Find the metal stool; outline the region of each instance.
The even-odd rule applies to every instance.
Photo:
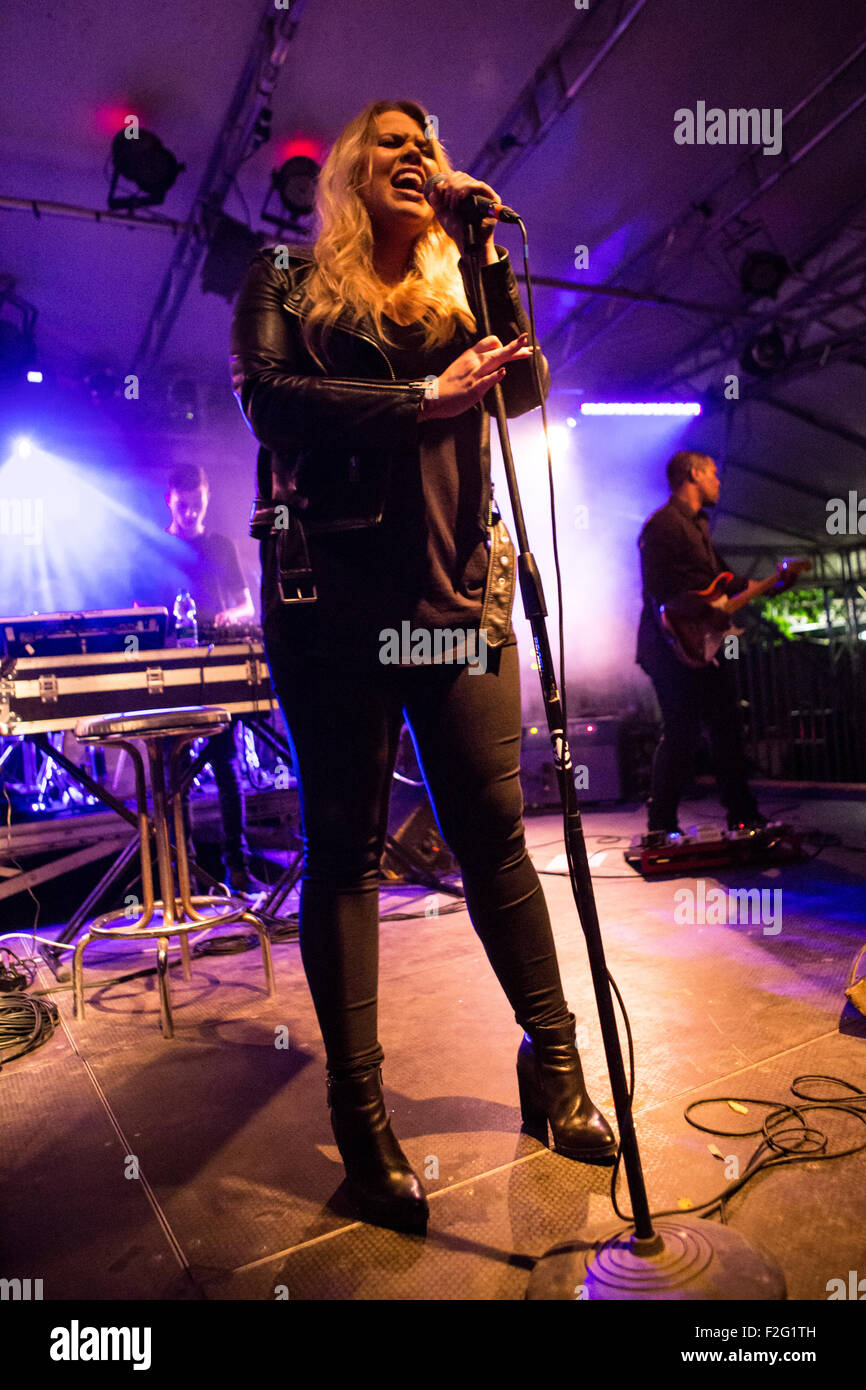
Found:
[[[128,921],[128,908],[118,909],[95,918],[76,947],[73,959],[74,1016],[78,1021],[84,1018],[83,951],[93,938],[158,939],[157,966],[162,1034],[168,1039],[174,1035],[168,976],[169,936],[180,936],[184,978],[190,980],[189,932],[239,921],[250,923],[257,931],[261,945],[268,997],[275,993],[270,943],[264,923],[245,905],[232,905],[229,909],[203,914],[198,907],[224,908],[227,899],[216,895],[191,895],[181,787],[181,755],[193,740],[219,733],[230,725],[230,714],[220,707],[184,707],[169,709],[136,711],[82,719],[75,728],[76,737],[84,744],[110,743],[120,746],[131,756],[135,777],[144,912],[134,921]],[[149,759],[152,800],[152,827],[156,843],[160,898],[155,900],[154,893],[146,783],[142,755],[131,739],[144,742]],[[177,867],[177,887],[173,876],[168,817],[169,802],[173,813]],[[124,926],[112,925],[123,917]]]

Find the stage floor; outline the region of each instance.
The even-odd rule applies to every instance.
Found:
[[[152,963],[140,950],[95,943],[86,952],[87,1012],[82,1024],[72,1017],[72,997],[43,965],[33,988],[54,986],[62,1021],[48,1045],[3,1067],[0,1089],[4,1207],[0,1275],[43,1280],[45,1300],[522,1299],[534,1260],[552,1245],[616,1226],[609,1198],[610,1169],[570,1162],[521,1132],[514,1065],[520,1032],[463,909],[448,912],[448,897],[404,890],[383,892],[382,912],[414,911],[417,917],[382,923],[380,1013],[386,1098],[395,1132],[429,1192],[431,1217],[426,1240],[357,1223],[340,1203],[342,1172],[326,1109],[323,1051],[295,940],[274,945],[277,998],[265,998],[260,952],[194,959],[191,981],[172,970],[175,1039],[162,1039],[154,977],[98,989],[99,979]],[[866,1020],[844,998],[847,971],[866,936],[866,803],[838,799],[801,801],[788,793],[762,805],[798,826],[839,834],[844,844],[796,866],[707,880],[705,887],[759,887],[782,892],[774,925],[683,923],[682,888],[696,889],[695,879],[644,882],[623,863],[622,849],[643,824],[643,808],[589,809],[585,823],[608,962],[629,1011],[636,1052],[636,1124],[652,1210],[699,1204],[720,1191],[757,1145],[755,1138],[715,1139],[685,1122],[683,1108],[698,1097],[749,1097],[784,1102],[797,1075],[822,1073],[866,1087]],[[828,1281],[866,1273],[866,1152],[849,1157],[780,1167],[755,1177],[728,1205],[728,1223],[772,1254],[785,1273],[789,1299],[826,1300]],[[568,1001],[577,1016],[589,1092],[610,1117],[613,1113],[582,934],[558,860],[563,848],[556,815],[528,820],[530,850],[550,906]],[[838,1113],[816,1113],[834,1148],[866,1141],[862,1123]],[[765,1111],[753,1103],[742,1116],[721,1103],[702,1117],[731,1130],[757,1128]],[[681,823],[719,818],[710,801],[685,806]],[[628,1190],[620,1174],[620,1206],[629,1210]]]

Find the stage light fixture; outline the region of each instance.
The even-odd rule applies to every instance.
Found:
[[[740,268],[740,283],[744,292],[755,297],[775,297],[779,289],[790,273],[790,268],[786,259],[776,252],[765,250],[758,250],[747,253]]]
[[[126,128],[115,133],[111,147],[113,174],[107,205],[113,210],[131,210],[161,204],[185,165],[180,163],[153,132],[141,129],[135,139],[127,138]],[[124,178],[142,190],[141,194],[118,198],[115,191],[119,177]]]
[[[273,113],[269,107],[263,107],[260,112],[253,128],[252,139],[252,147],[255,151],[263,144],[268,142],[271,137],[271,124]]]
[[[208,233],[208,250],[201,272],[201,287],[203,292],[217,294],[232,303],[248,271],[251,258],[264,242],[264,234],[253,231],[246,225],[224,214],[219,214]]]
[[[272,192],[276,192],[291,221],[308,217],[314,210],[317,179],[321,171],[317,162],[306,155],[296,155],[288,160],[271,175],[271,186],[265,208]],[[263,208],[263,219],[282,225],[287,225],[287,219],[268,214]]]
[[[196,422],[198,414],[198,394],[196,386],[192,380],[184,378],[178,378],[171,383],[168,392],[168,405],[170,418],[185,425],[191,425]]]
[[[118,395],[120,388],[120,383],[118,375],[109,369],[105,368],[93,371],[85,377],[85,383],[93,399],[102,402],[110,400]]]
[[[769,377],[779,371],[788,361],[788,350],[784,339],[778,329],[772,328],[758,334],[747,343],[739,359],[741,367],[748,373],[761,377]]]
[[[35,369],[27,370],[26,377],[27,382],[33,384],[41,384],[43,381],[43,374],[41,370]]]

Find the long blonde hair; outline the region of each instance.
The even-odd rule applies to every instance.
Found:
[[[325,350],[326,340],[339,316],[345,312],[355,324],[368,314],[383,341],[390,342],[382,321],[386,305],[395,319],[418,321],[424,328],[424,344],[430,348],[447,342],[461,324],[475,333],[475,320],[469,308],[459,267],[459,249],[434,218],[415,243],[411,267],[398,287],[386,286],[376,273],[373,262],[374,241],[371,220],[357,189],[370,177],[372,147],[377,131],[376,117],[388,111],[403,111],[428,133],[428,115],[419,104],[409,101],[379,101],[369,104],[338,136],[319,175],[316,200],[321,229],[313,248],[314,268],[305,280],[303,338],[312,357],[325,369],[316,349]],[[430,138],[437,169],[445,173],[453,168],[437,136]]]

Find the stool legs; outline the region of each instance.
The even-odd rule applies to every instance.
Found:
[[[262,923],[253,913],[243,915],[242,920],[253,925],[258,935],[261,949],[268,997],[273,997],[275,993],[275,983],[270,942],[266,928]]]
[[[160,936],[158,940],[157,959],[157,967],[160,1008],[160,1019],[163,1036],[169,1039],[174,1036],[173,1020],[169,990],[168,965],[169,940],[167,936]]]
[[[84,1019],[84,992],[82,955],[85,948],[93,938],[88,931],[76,945],[73,957],[72,973],[73,979],[74,1017],[77,1022]]]
[[[197,905],[216,905],[222,901],[214,896],[192,896],[183,813],[179,758],[181,748],[193,740],[194,735],[184,734],[166,749],[162,738],[146,739],[152,794],[152,817],[148,818],[147,791],[143,759],[136,745],[126,740],[115,739],[131,756],[135,769],[143,899],[143,913],[125,930],[105,925],[126,915],[122,909],[97,918],[75,948],[73,962],[74,1017],[79,1022],[84,1016],[83,951],[94,937],[125,936],[133,940],[135,930],[143,929],[143,936],[157,937],[157,976],[162,1034],[169,1040],[174,1034],[169,975],[170,936],[179,935],[184,979],[191,980],[191,954],[188,936],[192,923],[200,924],[203,932],[226,921],[246,921],[254,927],[259,939],[268,998],[276,994],[270,941],[265,924],[252,912],[237,906],[213,917],[197,910]],[[155,896],[150,834],[155,840],[160,899]],[[172,863],[169,813],[174,821],[177,863],[177,883]],[[162,921],[154,927],[149,926],[158,907]]]
[[[141,878],[143,895],[143,914],[139,920],[134,923],[136,927],[147,926],[153,918],[155,904],[153,888],[153,878],[150,839],[150,825],[148,813],[146,785],[143,760],[135,744],[123,743],[120,750],[127,753],[132,762],[135,774],[136,804],[139,837]]]
[[[149,756],[153,805],[153,823],[157,849],[157,857],[163,921],[166,926],[173,925],[178,917],[178,906],[176,902],[169,841],[166,797],[165,764],[161,739],[147,740],[147,751]]]
[[[184,823],[182,779],[182,758],[191,740],[178,740],[172,750],[168,765],[168,792],[172,810],[174,828],[177,865],[177,879],[180,902],[183,915],[188,920],[207,921],[206,915],[198,912],[192,903],[186,835],[186,828]]]

